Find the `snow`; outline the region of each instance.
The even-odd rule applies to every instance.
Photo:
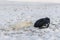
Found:
[[[58,4],[42,4],[38,5],[38,3],[32,4],[27,5],[29,4],[27,4],[23,5],[23,3],[19,4],[11,4],[13,3],[9,4],[10,3],[6,4],[7,3],[1,5],[0,3],[0,40],[60,40],[60,24],[59,26],[60,22],[60,5]],[[34,28],[33,25],[35,22],[37,20],[41,18],[45,18],[43,17],[48,17],[52,20],[51,21],[49,28],[43,29]],[[32,23],[32,25],[28,27],[21,28],[20,30],[12,30],[9,28],[11,28],[11,25],[13,25],[17,23],[18,21],[18,23],[22,21],[31,21]],[[6,29],[10,29],[11,30],[8,30]],[[36,5],[35,6],[35,4],[36,4]]]

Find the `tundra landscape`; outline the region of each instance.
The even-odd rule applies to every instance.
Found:
[[[52,3],[13,3],[7,2],[9,3],[0,3],[0,40],[60,40],[60,4]],[[44,29],[40,29],[36,28],[33,26],[36,21],[37,20],[41,18],[46,18],[44,17],[49,17],[51,21],[50,22],[50,26],[49,27]]]

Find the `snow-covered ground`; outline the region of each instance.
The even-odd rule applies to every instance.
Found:
[[[42,4],[34,3],[36,4],[32,3],[31,4],[29,3],[23,4],[25,3],[18,4],[14,4],[10,3],[12,4],[7,3],[3,4],[5,3],[1,4],[0,5],[0,40],[60,40],[60,4]],[[33,25],[35,21],[41,18],[45,18],[43,17],[49,17],[51,21],[49,28],[43,29],[34,28]],[[16,31],[15,29],[15,31],[13,30],[9,31],[11,30],[7,31],[6,28],[7,28],[11,29],[8,27],[12,27],[10,26],[18,23],[16,22],[20,23],[18,22],[25,21],[25,20],[29,21],[33,22],[32,23],[32,25],[28,27],[22,28],[21,29]]]

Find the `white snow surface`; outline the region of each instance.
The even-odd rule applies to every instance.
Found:
[[[30,4],[29,3],[24,5],[24,6],[23,3],[20,4],[0,4],[0,40],[60,40],[60,4],[33,4],[34,3]],[[17,31],[6,31],[5,29],[6,29],[7,27],[10,27],[9,25],[12,25],[20,21],[19,21],[26,20],[33,22],[33,24],[35,23],[36,20],[40,19],[40,18],[49,17],[51,21],[49,28],[46,28],[46,29],[38,29],[38,28],[34,28],[34,26],[30,26],[30,27],[23,28]],[[33,4],[33,5],[32,4]]]

